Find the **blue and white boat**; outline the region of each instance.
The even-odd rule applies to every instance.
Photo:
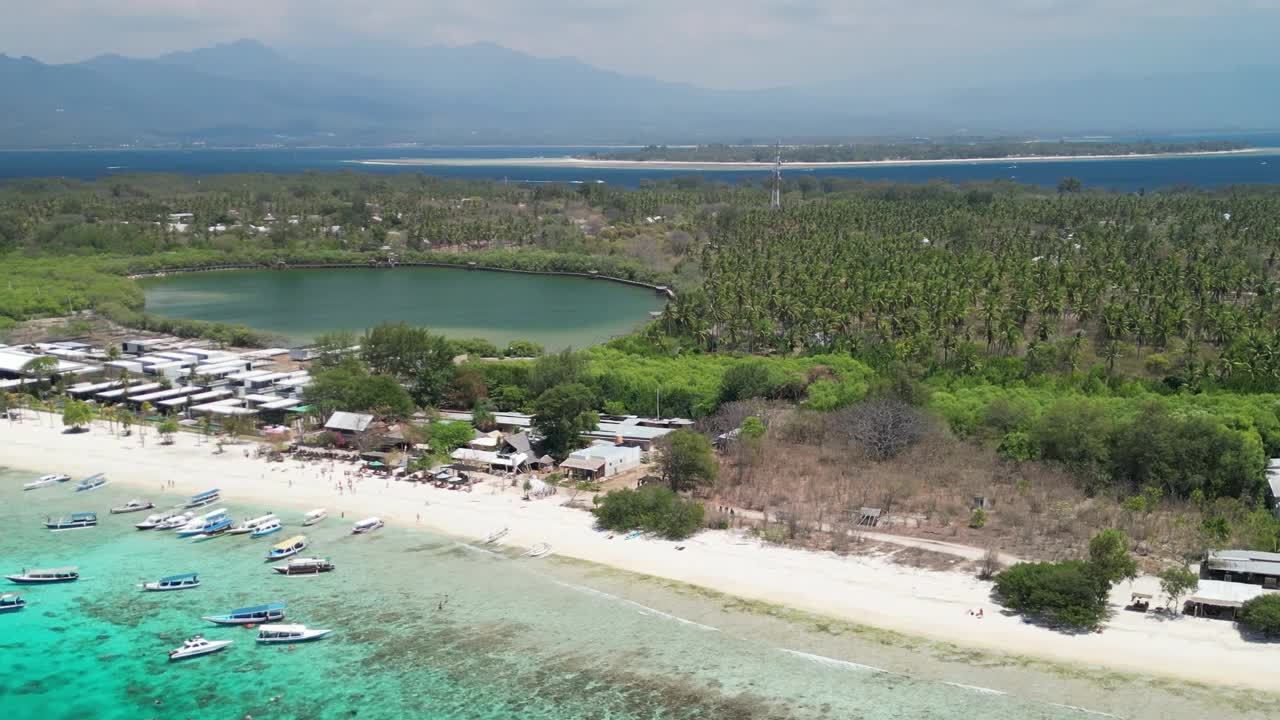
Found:
[[[211,504],[220,500],[220,489],[212,489],[195,495],[183,506],[186,508],[196,508]]]
[[[73,566],[47,569],[24,569],[21,574],[5,575],[6,579],[17,584],[48,584],[73,582],[79,579],[78,568]]]
[[[233,526],[233,520],[227,516],[213,521],[207,526],[203,532],[195,535],[191,538],[193,542],[201,542],[218,537],[228,535]]]
[[[279,520],[274,518],[259,525],[251,532],[250,537],[255,538],[263,537],[281,531],[283,527]]]
[[[109,483],[104,473],[100,473],[81,480],[75,487],[75,492],[89,491],[97,489]]]
[[[88,512],[86,513],[74,513],[69,516],[60,518],[56,520],[50,519],[45,522],[46,528],[53,531],[84,529],[95,527],[98,521],[96,513]]]
[[[258,624],[268,622],[277,622],[285,618],[285,603],[273,603],[257,606],[237,609],[222,615],[205,616],[201,619],[212,623],[224,625],[239,625]]]
[[[295,555],[300,552],[308,546],[308,541],[306,537],[302,535],[295,535],[273,546],[266,554],[266,561],[273,562]]]
[[[0,613],[16,612],[24,608],[26,604],[19,593],[5,593],[0,595]]]
[[[180,537],[189,537],[206,533],[225,523],[225,527],[230,527],[231,521],[227,514],[227,510],[224,508],[216,510],[194,519],[176,530],[176,534]]]
[[[155,582],[144,583],[139,586],[145,591],[155,592],[162,591],[171,591],[188,589],[198,587],[200,583],[197,573],[187,573],[185,574],[165,577]]]

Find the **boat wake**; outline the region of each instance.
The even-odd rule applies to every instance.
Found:
[[[458,547],[468,550],[485,554],[491,556],[505,559],[505,556],[500,553],[485,548],[463,543],[456,543]]]
[[[583,593],[623,604],[634,608],[642,615],[659,617],[711,632],[719,632],[718,628],[713,627],[657,610],[630,600],[588,587],[560,581],[552,581],[559,585]]]
[[[943,681],[944,684],[982,694],[1003,696],[1008,694],[1007,692],[978,686],[974,686],[955,682]]]
[[[1112,718],[1119,720],[1124,720],[1121,717],[1113,714],[1092,710],[1078,706],[1055,703],[1047,703],[1051,706],[1074,711],[1094,716]]]
[[[848,661],[831,658],[824,656],[807,653],[783,648],[778,648],[779,651],[787,654],[805,659],[826,666],[858,671],[868,671],[880,673],[889,673],[889,671],[879,668]]]

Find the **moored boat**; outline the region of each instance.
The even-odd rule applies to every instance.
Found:
[[[537,558],[541,558],[551,554],[552,550],[551,546],[546,543],[539,543],[531,548],[523,554],[523,557]]]
[[[352,534],[363,534],[368,533],[383,527],[384,523],[379,517],[371,517],[353,524]]]
[[[95,490],[109,483],[109,481],[103,473],[100,473],[81,480],[75,487],[75,492],[79,492]]]
[[[44,475],[33,481],[24,484],[23,489],[25,491],[33,490],[53,485],[71,480],[70,476],[61,474]]]
[[[250,535],[251,538],[258,538],[273,534],[284,529],[278,519],[274,518],[261,524],[252,531]]]
[[[190,500],[184,504],[184,508],[195,508],[202,507],[220,500],[220,489],[212,489],[192,496]]]
[[[298,553],[307,547],[308,543],[307,538],[302,535],[295,535],[273,546],[266,554],[266,561],[271,562],[290,557]]]
[[[7,575],[6,579],[17,584],[49,584],[71,582],[79,579],[78,567],[67,567],[44,569],[24,569],[21,574]]]
[[[207,640],[200,635],[196,636],[184,642],[182,646],[169,652],[170,661],[179,660],[208,654],[219,651],[232,644],[233,640]]]
[[[273,603],[264,605],[242,608],[234,610],[222,615],[204,616],[203,620],[217,624],[230,625],[245,625],[279,621],[284,619],[286,614],[286,603]]]
[[[239,534],[245,534],[252,533],[260,526],[270,521],[277,519],[276,515],[270,513],[259,517],[244,521],[239,525],[229,531],[232,535]]]
[[[504,527],[500,529],[494,530],[487,534],[482,540],[482,544],[493,544],[505,537],[510,532],[509,528]]]
[[[275,644],[303,642],[321,639],[332,633],[330,629],[312,629],[302,625],[282,625],[264,625],[260,627],[257,642],[265,644]]]
[[[306,513],[302,522],[302,526],[311,526],[321,521],[327,517],[327,511],[323,508],[317,508]]]
[[[216,522],[207,528],[202,532],[191,537],[192,542],[202,542],[211,539],[228,535],[232,525],[231,518],[224,518],[223,520]]]
[[[120,514],[136,512],[155,508],[155,504],[149,501],[134,499],[124,505],[111,508],[110,512],[113,514]]]
[[[335,565],[327,558],[293,558],[285,565],[271,568],[277,573],[288,576],[305,575],[317,575],[321,573],[334,571]]]
[[[71,530],[92,528],[96,526],[98,522],[96,513],[89,512],[87,513],[75,513],[65,517],[55,520],[49,519],[44,523],[47,529],[55,531]]]
[[[145,591],[155,592],[183,590],[197,587],[201,584],[199,579],[197,573],[188,573],[179,575],[164,577],[157,581],[144,583],[139,586]]]
[[[206,533],[220,525],[229,528],[232,522],[227,515],[226,509],[218,509],[193,519],[176,530],[176,534],[180,537],[189,537]]]
[[[19,593],[4,593],[0,595],[0,613],[15,612],[24,608],[26,604]]]
[[[160,530],[175,530],[183,527],[194,519],[194,512],[190,511],[172,515],[155,525],[155,529]]]
[[[175,514],[171,512],[162,512],[150,515],[142,521],[135,524],[135,527],[140,530],[146,530],[155,529],[165,522],[175,517]]]

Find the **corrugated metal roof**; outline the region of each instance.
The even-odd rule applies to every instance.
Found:
[[[363,432],[373,420],[373,416],[369,414],[355,413],[340,411],[335,411],[325,424],[325,429],[355,432]]]
[[[569,457],[558,466],[562,468],[576,469],[593,472],[598,472],[602,470],[606,463],[605,459],[573,457]]]
[[[1242,550],[1221,550],[1210,551],[1206,559],[1206,563],[1210,569],[1228,572],[1275,576],[1280,577],[1280,553]]]
[[[1188,602],[1225,607],[1241,607],[1245,602],[1261,595],[1276,592],[1257,585],[1241,583],[1202,579],[1193,595],[1189,598]]]

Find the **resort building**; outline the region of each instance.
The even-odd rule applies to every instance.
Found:
[[[373,421],[375,416],[368,414],[336,411],[328,418],[323,429],[338,433],[349,439],[365,432]]]
[[[1242,550],[1210,550],[1200,565],[1200,575],[1203,585],[1205,581],[1223,581],[1235,584],[1243,584],[1268,588],[1280,588],[1280,553]]]
[[[643,460],[640,448],[635,446],[618,445],[602,442],[586,448],[572,452],[566,460],[561,463],[559,467],[570,474],[591,479],[600,479],[610,477],[639,466]]]
[[[81,375],[97,371],[101,368],[65,359],[49,354],[37,354],[25,351],[16,347],[0,346],[0,378],[20,378],[25,376],[24,369],[32,361],[42,357],[50,357],[58,362],[53,374],[64,375]]]

